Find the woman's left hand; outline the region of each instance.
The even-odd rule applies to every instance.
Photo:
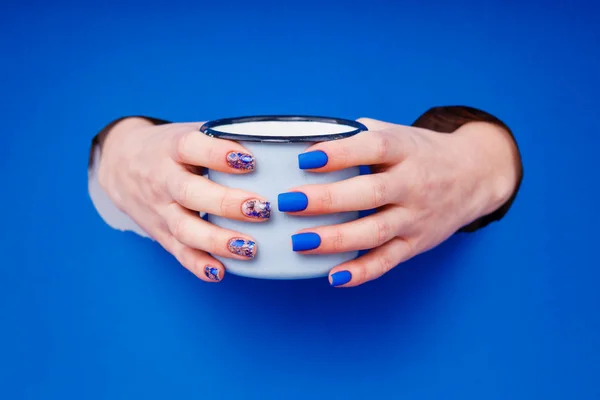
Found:
[[[337,266],[331,270],[329,277],[332,286],[355,286],[379,277],[402,262],[439,244],[467,224],[494,211],[507,201],[515,189],[517,181],[516,147],[508,133],[498,126],[481,122],[467,123],[452,134],[444,134],[424,129],[387,123],[369,119],[360,119],[370,130],[346,139],[315,144],[299,157],[300,168],[316,173],[327,172],[360,165],[369,165],[373,173],[326,185],[307,185],[289,190],[305,194],[280,194],[279,209],[297,215],[309,215],[375,209],[376,213],[344,224],[311,228],[299,232],[292,237],[294,251],[310,254],[333,253],[369,249],[374,249],[360,257]]]

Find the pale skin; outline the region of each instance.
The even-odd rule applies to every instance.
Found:
[[[482,122],[467,123],[452,134],[443,134],[419,128],[388,123],[371,119],[360,119],[370,130],[346,139],[315,144],[308,151],[322,150],[329,156],[326,166],[308,172],[321,173],[361,165],[370,165],[373,173],[326,185],[311,185],[289,188],[285,191],[301,191],[308,196],[308,206],[304,211],[292,213],[298,216],[360,210],[377,209],[375,214],[344,224],[309,228],[303,231],[318,233],[322,241],[318,248],[304,252],[314,254],[373,249],[363,256],[334,267],[328,276],[340,271],[349,271],[352,279],[339,287],[356,286],[377,278],[403,262],[438,245],[465,225],[496,210],[510,198],[518,181],[517,150],[507,131],[493,124]],[[252,173],[252,171],[231,168],[225,160],[229,152],[251,153],[239,143],[207,137],[198,131],[202,123],[181,123],[156,126],[143,119],[130,118],[116,125],[106,139],[101,156],[98,176],[100,184],[116,206],[127,214],[146,232],[172,254],[182,265],[204,281],[217,282],[204,274],[207,265],[217,269],[221,279],[227,267],[210,255],[241,259],[249,259],[229,252],[227,244],[233,238],[253,240],[252,236],[218,227],[198,217],[198,211],[234,219],[263,223],[266,219],[250,218],[242,212],[242,204],[249,199],[267,200],[257,193],[223,187],[192,171],[198,167],[236,174]]]

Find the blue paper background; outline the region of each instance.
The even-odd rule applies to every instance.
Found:
[[[597,252],[599,218],[598,109],[600,50],[599,7],[591,2],[534,3],[505,1],[435,3],[431,2],[219,2],[14,2],[3,2],[0,11],[0,164],[2,225],[0,247],[0,397],[4,399],[119,399],[123,398],[278,399],[482,398],[487,399],[599,399],[598,366],[600,362],[600,267]],[[321,114],[350,118],[365,116],[408,125],[431,105],[468,104],[492,112],[513,127],[522,150],[527,175],[520,196],[505,220],[475,234],[458,236],[392,271],[384,278],[352,290],[332,290],[325,280],[278,282],[244,279],[229,275],[221,285],[210,285],[195,279],[155,243],[112,230],[101,221],[88,198],[86,167],[90,139],[102,126],[117,116],[139,113],[181,121],[267,113]]]

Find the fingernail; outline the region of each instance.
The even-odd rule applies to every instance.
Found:
[[[232,238],[228,243],[228,249],[231,253],[245,257],[254,258],[256,253],[256,243],[251,240],[247,240],[239,238]]]
[[[301,233],[292,235],[292,243],[293,251],[303,251],[315,249],[319,247],[321,243],[321,239],[319,235],[311,232]]]
[[[205,274],[207,278],[213,281],[220,281],[221,279],[219,275],[220,274],[220,270],[208,264],[205,268]]]
[[[311,169],[320,168],[326,165],[328,161],[328,157],[326,153],[320,150],[318,151],[312,151],[304,153],[298,155],[299,169]]]
[[[243,214],[251,218],[266,219],[270,218],[271,210],[271,206],[270,202],[258,200],[259,199],[252,199],[245,201],[242,205],[242,210]]]
[[[254,158],[252,155],[246,153],[236,152],[231,152],[226,155],[227,164],[231,167],[236,169],[247,170],[254,170],[256,165]]]
[[[284,212],[293,212],[305,210],[308,204],[308,200],[307,196],[303,193],[299,192],[289,192],[285,193],[278,194],[278,207],[279,211]]]
[[[352,274],[348,271],[340,271],[331,275],[331,286],[335,287],[338,286],[345,284],[351,281],[352,277]]]

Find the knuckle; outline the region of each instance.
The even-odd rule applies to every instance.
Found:
[[[377,239],[376,246],[377,246],[381,245],[385,243],[389,240],[391,233],[391,228],[389,222],[383,219],[381,219],[376,222],[376,230],[377,228],[376,237],[376,241]]]
[[[382,161],[382,162],[388,159],[388,157],[390,150],[392,144],[389,135],[385,132],[377,132],[372,136],[374,136],[376,153],[377,160]]]
[[[333,236],[331,245],[334,252],[339,252],[343,250],[345,241],[345,236],[342,230],[338,228],[336,228],[336,229]]]
[[[182,161],[186,159],[187,158],[188,150],[189,133],[185,133],[180,135],[175,136],[175,142],[176,140],[175,149],[175,155],[178,161]]]
[[[191,194],[190,193],[191,190],[189,181],[185,180],[181,180],[178,184],[176,195],[176,200],[180,203],[186,203],[189,199]]]
[[[322,210],[327,211],[332,209],[333,207],[334,199],[334,195],[331,188],[330,187],[326,187],[322,192],[321,196],[320,197],[320,203]]]
[[[358,283],[363,283],[368,281],[369,272],[368,267],[365,262],[363,262],[358,265],[358,268],[355,268],[352,272],[353,278],[357,280],[355,281]]]
[[[167,251],[173,255],[178,259],[179,259],[180,248],[181,246],[180,242],[176,239],[165,222],[161,227],[161,228],[165,229],[166,233],[159,242]]]
[[[188,218],[182,218],[184,217],[176,219],[171,225],[170,228],[171,232],[175,238],[182,242],[186,242],[189,237],[190,237],[191,231],[190,223]]]
[[[149,179],[145,182],[147,191],[146,192],[150,199],[156,200],[159,199],[165,199],[171,196],[169,182],[172,182],[173,180],[168,178],[172,175],[168,171],[163,173],[155,173],[153,177]],[[166,170],[169,168],[163,168]]]
[[[383,253],[379,254],[376,261],[379,268],[380,276],[383,275],[389,271],[395,266],[389,254],[382,252]]]
[[[150,181],[148,186],[150,193],[150,194],[153,199],[157,199],[164,195],[164,191],[163,186],[157,179]]]
[[[374,180],[372,187],[372,197],[371,202],[373,207],[378,207],[387,203],[388,195],[388,191],[389,189],[387,181],[381,176],[377,176]]]
[[[414,240],[403,239],[404,242],[406,247],[406,254],[407,258],[415,256],[417,253],[417,244],[412,241]]]

